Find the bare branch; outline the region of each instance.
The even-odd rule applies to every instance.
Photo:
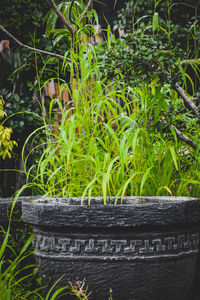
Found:
[[[88,3],[84,11],[81,16],[80,15],[79,22],[81,22],[83,20],[87,13],[87,12],[90,8],[92,4],[93,0],[88,0]]]
[[[175,125],[169,124],[169,127],[173,129],[174,129],[175,132],[178,139],[179,139],[191,146],[192,148],[196,149],[197,147],[196,143],[191,139],[190,139],[178,129]],[[162,123],[163,124],[167,124],[167,121],[166,120],[162,120],[161,124]]]
[[[183,60],[179,63],[182,65],[183,64],[190,64],[193,63],[191,64],[195,63],[193,64],[198,63],[196,64],[200,63],[200,58],[196,59],[189,59]]]
[[[29,49],[29,50],[44,54],[59,58],[60,59],[65,59],[70,62],[71,60],[61,55],[47,51],[38,49],[36,48],[31,47],[22,43],[9,32],[2,26],[0,26],[0,30],[4,31],[7,35],[11,38],[21,47]]]
[[[55,0],[49,0],[49,2],[51,6],[60,19],[63,23],[68,29],[72,35],[74,34],[76,30],[75,29],[66,19],[59,9],[57,7],[54,1]]]
[[[182,88],[176,83],[174,86],[174,88],[181,97],[182,98],[187,109],[191,110],[195,116],[199,118],[200,120],[200,115],[198,107],[194,104],[192,100],[188,97]]]

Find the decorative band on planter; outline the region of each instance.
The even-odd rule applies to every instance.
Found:
[[[123,199],[123,205],[114,205],[115,198],[107,198],[107,205],[103,204],[103,198],[92,198],[90,207],[86,204],[81,205],[81,198],[24,200],[22,204],[22,210],[24,222],[33,225],[33,229],[36,234],[34,242],[34,248],[39,250],[35,253],[40,272],[46,278],[50,278],[54,281],[64,274],[63,284],[72,283],[85,279],[91,293],[89,300],[108,300],[110,288],[112,291],[114,300],[191,300],[191,291],[194,279],[199,249],[200,202],[197,198],[175,197],[127,197]]]

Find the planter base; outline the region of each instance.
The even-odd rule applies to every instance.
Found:
[[[60,232],[53,232],[49,233],[44,230],[35,229],[36,235],[34,242],[34,247],[39,250],[36,254],[37,261],[41,275],[46,278],[52,278],[51,282],[54,282],[65,273],[62,283],[66,285],[70,281],[73,285],[78,281],[86,280],[86,285],[92,293],[89,299],[96,300],[101,300],[108,299],[110,288],[113,292],[113,296],[115,300],[145,300],[149,299],[160,300],[179,300],[189,299],[194,277],[195,268],[197,260],[199,234],[197,228],[192,230],[178,230],[175,232],[148,232],[144,233],[136,232],[123,232],[118,231],[114,234],[110,232],[82,233],[67,234]]]
[[[113,198],[108,199],[108,205],[103,205],[101,198],[91,199],[91,206],[79,204],[80,199],[49,199],[23,202],[23,215],[26,222],[33,225],[33,229],[36,234],[34,241],[34,248],[39,250],[35,253],[40,273],[51,284],[65,274],[60,285],[67,285],[69,281],[74,285],[85,280],[85,285],[91,293],[88,300],[108,300],[112,288],[113,300],[192,300],[191,295],[199,252],[199,237],[200,201],[186,198],[162,197],[154,198],[148,197],[141,199],[134,197],[124,199],[123,205],[113,205]],[[64,300],[73,298],[65,296]]]

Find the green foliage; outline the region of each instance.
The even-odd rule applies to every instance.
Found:
[[[126,3],[124,8],[119,11],[118,18],[115,22],[115,29],[120,28],[130,32],[135,35],[135,31],[140,30],[150,39],[152,38],[163,45],[174,54],[174,60],[172,60],[168,63],[170,70],[174,69],[176,75],[174,62],[179,56],[182,58],[197,58],[199,53],[200,41],[200,32],[199,28],[200,12],[200,5],[198,1],[193,0],[189,0],[179,3],[173,0],[151,1],[131,0]],[[192,66],[188,64],[184,66],[184,72],[191,77],[194,84],[192,84],[190,79],[187,79],[190,94],[194,92],[197,93],[199,86],[199,68],[197,64]]]
[[[30,132],[42,124],[29,113],[24,113],[25,111],[32,112],[37,112],[39,115],[41,111],[41,103],[34,84],[36,75],[35,64],[35,58],[34,53],[26,49],[20,47],[1,30],[0,33],[0,40],[10,40],[10,54],[7,60],[1,59],[0,70],[1,74],[0,85],[0,96],[4,97],[5,103],[4,109],[7,115],[6,126],[13,129],[13,137],[19,145],[16,152],[14,147],[12,158],[8,161],[8,155],[4,161],[1,157],[0,164],[2,169],[18,168],[20,164],[20,154],[22,145]],[[42,26],[43,19],[49,8],[49,4],[48,1],[41,1],[35,0],[31,1],[21,0],[2,0],[1,4],[4,9],[1,9],[0,16],[0,23],[23,43],[33,47],[34,44],[43,49],[51,47],[52,43],[43,38],[44,30]],[[1,176],[0,180],[2,184],[3,195],[7,196],[12,194],[17,182],[22,182],[18,175],[11,172],[8,176],[9,182],[5,181],[3,178],[6,172],[1,172],[0,176]],[[34,39],[34,31],[37,38]],[[31,87],[27,85],[30,83]]]
[[[67,37],[70,48],[67,52],[67,56],[72,62],[63,62],[61,69],[69,72],[68,82],[59,78],[60,92],[65,87],[70,95],[70,101],[67,108],[57,99],[53,99],[49,106],[49,120],[44,120],[44,124],[41,128],[37,129],[27,138],[23,150],[23,158],[25,171],[29,185],[37,193],[47,194],[51,196],[80,197],[103,196],[106,203],[106,197],[114,195],[123,199],[123,195],[198,195],[199,189],[199,175],[197,171],[199,167],[199,147],[195,152],[178,141],[175,131],[166,126],[170,124],[182,125],[182,132],[198,141],[198,122],[188,114],[181,116],[181,102],[171,88],[176,82],[180,80],[185,72],[181,70],[179,60],[182,52],[170,43],[170,30],[161,26],[159,15],[155,10],[150,25],[126,34],[121,39],[115,40],[108,27],[106,44],[95,47],[91,44],[92,25],[90,25],[91,31],[86,37],[85,26],[78,25],[77,33],[70,39],[64,30],[55,29],[57,18],[51,10],[47,16],[47,35],[52,34],[56,44]],[[45,72],[54,60],[54,58],[44,63],[42,70],[36,65],[39,90],[43,82],[46,83]],[[59,107],[62,117],[58,130],[54,129],[54,118],[53,111],[55,107]],[[25,152],[27,146],[35,136],[40,137],[41,143],[35,146],[26,157]],[[28,167],[29,158],[33,152],[39,154],[34,164]],[[60,7],[68,16],[69,4]],[[55,18],[54,22],[50,22],[48,18]]]
[[[9,222],[8,227],[6,232],[1,230],[1,236],[4,238],[0,246],[0,294],[2,300],[10,300],[14,299],[25,300],[23,299],[37,300],[41,299],[41,298],[38,292],[39,289],[35,289],[34,291],[29,291],[30,283],[29,285],[31,279],[35,278],[36,269],[34,264],[27,264],[27,259],[33,252],[28,249],[33,239],[33,235],[30,235],[28,239],[24,241],[24,244],[18,255],[16,248],[18,247],[12,248],[10,243],[11,221],[14,214],[14,210],[16,202],[20,194],[20,190],[15,196],[13,200],[9,216]],[[8,258],[8,255],[11,251],[12,255]]]
[[[1,4],[4,8],[1,12],[1,23],[5,28],[13,30],[16,34],[18,38],[23,39],[24,43],[29,38],[27,33],[32,33],[35,29],[35,27],[41,26],[41,20],[45,13],[49,7],[48,1],[42,1],[34,0],[30,1],[22,0],[7,0],[9,1],[1,0]]]
[[[178,102],[177,94],[173,93],[168,84],[162,85],[155,79],[148,83],[143,80],[143,85],[138,87],[130,87],[128,82],[123,80],[123,76],[119,77],[112,83],[107,82],[102,78],[98,59],[95,55],[94,47],[86,43],[79,46],[79,54],[71,52],[71,62],[67,65],[71,70],[71,78],[70,86],[65,82],[59,85],[61,91],[65,86],[70,93],[71,99],[69,106],[65,108],[59,100],[53,99],[50,105],[49,122],[31,134],[24,145],[24,150],[31,139],[37,136],[46,134],[45,139],[37,148],[42,153],[34,165],[29,170],[27,166],[30,153],[24,159],[24,165],[30,187],[40,193],[59,197],[82,197],[103,196],[106,204],[106,197],[114,195],[123,199],[124,195],[198,195],[199,191],[199,175],[197,171],[199,167],[199,148],[195,153],[177,141],[176,135],[168,129],[162,122],[163,117],[170,121],[168,116],[171,106],[175,109]],[[60,108],[62,119],[57,132],[54,129],[53,109],[56,105]],[[187,134],[194,129],[194,123],[188,119],[191,128],[187,127],[184,132],[188,130]],[[198,140],[198,134],[195,129],[193,136]]]
[[[182,80],[182,77],[179,71],[177,60],[184,53],[179,49],[167,43],[164,44],[161,40],[157,40],[155,36],[145,34],[140,28],[132,33],[125,33],[120,39],[112,41],[109,47],[105,50],[105,54],[103,58],[102,71],[102,77],[114,78],[120,75],[132,86],[143,85],[144,82],[149,82],[157,78],[161,84],[168,83],[173,84]]]
[[[25,95],[21,97],[16,93],[12,93],[4,89],[0,91],[6,100],[5,106],[6,114],[10,117],[6,119],[6,124],[12,128],[14,138],[17,142],[20,147],[24,142],[28,134],[35,128],[41,125],[41,118],[33,113],[37,113],[39,114],[41,110],[38,104],[38,100]],[[26,127],[26,130],[23,129]]]
[[[7,74],[6,82],[0,83],[0,95],[2,95],[5,101],[5,110],[7,115],[12,115],[18,112],[30,111],[40,113],[41,109],[40,100],[32,99],[34,89],[27,85],[35,81],[36,72],[35,67],[35,57],[33,53],[26,49],[17,47],[19,46],[14,41],[10,40],[10,47],[11,51],[9,69],[9,74]],[[1,24],[18,38],[23,43],[32,46],[35,44],[37,47],[49,50],[52,46],[51,42],[46,40],[43,36],[44,30],[42,23],[43,19],[49,8],[49,4],[48,1],[41,1],[35,0],[31,1],[21,0],[10,0],[6,1],[2,0],[1,4],[4,8],[1,12]],[[13,128],[15,137],[19,145],[25,140],[30,131],[38,126],[32,116],[27,114],[17,116],[7,119],[7,126]],[[0,31],[0,39],[10,39],[1,31]],[[24,130],[24,126],[26,126],[26,133]],[[37,32],[37,35],[32,33]],[[1,73],[3,71],[1,67]]]
[[[89,25],[93,23],[98,23],[98,18],[96,12],[92,9],[88,10],[87,15],[80,23],[80,20],[79,20],[83,12],[86,7],[85,1],[81,0],[77,1],[74,1],[72,8],[71,5],[71,1],[62,2],[61,0],[57,6],[58,8],[69,22],[77,29],[79,36],[84,33],[88,33],[90,34],[93,28]],[[53,45],[59,43],[61,39],[64,39],[67,43],[68,46],[71,47],[71,43],[72,39],[71,35],[67,29],[65,28],[56,28],[59,23],[58,17],[54,10],[50,9],[46,16],[44,20],[46,24],[46,28],[45,35],[49,37],[51,34],[53,37]]]
[[[13,260],[6,261],[3,257],[1,260],[0,265],[0,292],[2,300],[8,300],[17,299],[21,300],[28,299],[42,299],[39,294],[37,290],[33,291],[29,291],[23,287],[28,278],[33,276],[35,266],[31,265],[27,265],[20,268],[20,266],[26,258],[30,255],[25,252],[33,239],[32,235],[26,242],[19,255]]]
[[[182,3],[172,0],[166,0],[156,1],[149,0],[144,2],[143,0],[130,0],[125,3],[125,7],[121,9],[118,13],[118,17],[115,21],[115,29],[118,28],[129,30],[139,26],[145,27],[152,24],[152,19],[155,18],[155,13],[157,12],[160,18],[159,23],[161,21],[162,27],[166,27],[168,32],[171,36],[171,41],[174,45],[177,44],[186,50],[188,45],[187,45],[185,37],[192,36],[192,31],[194,34],[195,28],[198,29],[197,24],[198,25],[200,4],[195,0],[186,0]],[[176,39],[178,34],[178,40]]]
[[[3,126],[3,123],[1,123],[0,126],[0,158],[1,156],[4,160],[7,156],[10,158],[11,158],[11,153],[15,144],[16,147],[17,145],[16,141],[12,140],[11,139],[12,129]],[[4,103],[3,98],[0,98],[0,119],[4,117],[5,116],[5,112],[3,110],[3,105]]]
[[[67,41],[65,55],[71,58],[71,64],[66,61],[57,64],[56,59],[43,58],[35,54],[35,72],[37,76],[36,84],[29,81],[29,89],[35,89],[37,83],[39,92],[52,74],[57,77],[61,89],[65,86],[69,91],[71,99],[69,107],[65,110],[60,102],[56,101],[62,112],[62,120],[58,133],[52,132],[52,110],[55,104],[55,99],[50,103],[49,120],[44,120],[44,126],[34,131],[37,137],[41,137],[41,144],[34,147],[24,160],[27,179],[42,192],[52,195],[72,196],[101,195],[105,197],[109,195],[140,194],[158,193],[164,187],[164,193],[168,192],[172,194],[196,194],[198,187],[198,174],[194,172],[198,159],[198,149],[191,161],[191,166],[186,168],[183,154],[187,149],[182,150],[182,144],[177,142],[175,133],[168,130],[166,124],[181,124],[184,132],[198,140],[197,125],[197,119],[192,120],[190,113],[182,115],[180,100],[171,90],[171,86],[178,82],[186,82],[186,72],[180,65],[180,58],[184,58],[183,51],[174,46],[170,16],[172,6],[168,0],[165,4],[168,18],[165,26],[164,21],[165,15],[163,10],[157,11],[162,1],[155,2],[152,11],[151,16],[134,19],[138,6],[131,2],[133,15],[133,28],[120,39],[114,39],[108,30],[105,45],[93,47],[91,43],[91,38],[94,32],[92,25],[80,24],[79,17],[85,6],[82,1],[75,2],[70,13],[70,2],[58,4],[59,8],[72,24],[76,22],[77,30],[74,36],[70,36],[65,29],[55,28],[59,24],[57,15],[51,9],[46,16],[46,37],[51,37],[55,49]],[[183,177],[187,175],[197,187],[192,190],[186,185],[180,189]],[[29,156],[33,153],[39,153],[43,153],[36,158],[36,165],[28,169]],[[168,163],[173,166],[171,173],[161,176]],[[61,73],[65,75],[67,71],[68,76],[67,81],[60,77]],[[34,135],[32,134],[26,141],[24,149]],[[157,173],[162,179],[157,185]],[[19,97],[15,96],[16,103],[22,101]],[[134,163],[130,159],[135,152]],[[139,153],[147,153],[141,158]],[[159,163],[159,153],[163,163]],[[165,126],[161,121],[165,118]],[[165,150],[159,152],[158,147]],[[60,51],[65,50],[60,46]],[[87,17],[92,18],[92,14]]]

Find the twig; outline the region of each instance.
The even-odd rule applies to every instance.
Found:
[[[170,124],[169,127],[174,129],[175,133],[176,133],[177,137],[178,138],[183,141],[189,145],[193,148],[196,149],[197,147],[196,143],[191,139],[190,139],[184,134],[174,125]],[[162,120],[162,124],[167,124],[167,121],[166,120]]]
[[[183,100],[186,107],[187,108],[193,112],[195,116],[199,118],[200,119],[199,109],[198,108],[193,102],[186,94],[182,88],[176,83],[174,86],[174,88],[181,97]]]
[[[176,83],[172,85],[172,87],[179,95],[183,100],[184,102],[184,104],[188,110],[192,111],[194,115],[200,119],[200,113],[198,108],[193,102],[186,94],[184,90],[180,87],[178,83]],[[165,71],[164,73],[170,78],[171,78],[171,75],[169,73]]]
[[[79,22],[81,22],[83,20],[87,13],[87,12],[90,8],[92,4],[93,0],[88,0],[88,3],[84,11],[81,16],[80,15]]]
[[[21,47],[29,49],[29,50],[44,54],[59,58],[60,59],[65,59],[70,62],[72,61],[68,58],[66,58],[63,56],[58,54],[43,50],[35,48],[29,46],[24,44],[21,42],[16,38],[2,26],[0,24],[0,30],[2,30],[11,38]]]
[[[197,147],[196,143],[191,139],[188,138],[185,134],[181,133],[181,131],[174,125],[170,124],[169,127],[174,129],[176,134],[179,139],[185,142],[193,148],[196,149]]]
[[[58,16],[62,22],[68,29],[72,35],[74,35],[77,29],[70,24],[61,12],[60,12],[55,3],[54,0],[49,0],[49,2],[55,12]],[[87,12],[90,8],[92,4],[93,0],[88,0],[87,6],[86,7],[79,19],[79,22],[81,22],[84,18],[86,16]],[[72,0],[70,7],[69,16],[70,21],[74,24],[75,24],[71,19],[71,10],[74,3],[74,0]]]
[[[63,23],[68,29],[72,35],[75,33],[76,29],[72,26],[71,25],[66,19],[59,9],[57,7],[54,1],[55,0],[49,0],[49,2],[55,12]]]
[[[190,59],[182,60],[180,63],[181,65],[184,64],[196,63],[200,63],[200,58],[196,58],[198,59]]]

